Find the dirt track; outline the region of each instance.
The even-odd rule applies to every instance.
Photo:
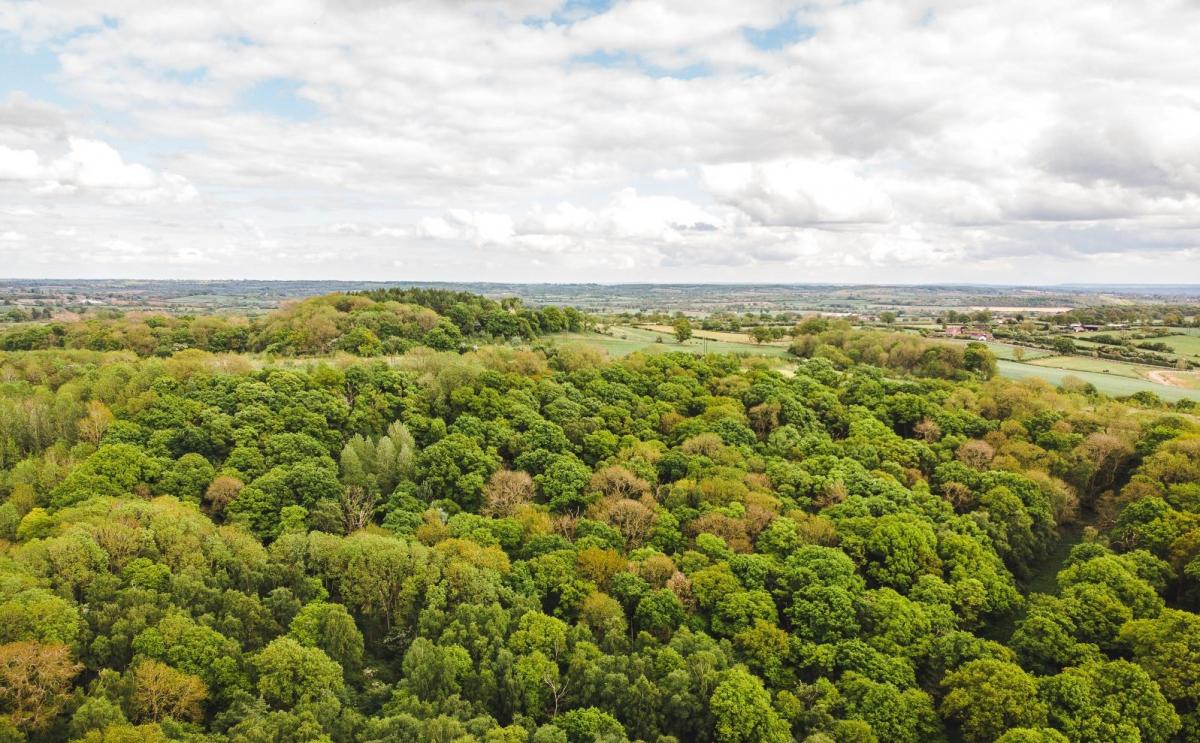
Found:
[[[1169,371],[1155,369],[1147,372],[1147,376],[1151,381],[1171,387],[1187,388],[1188,386],[1183,383],[1179,380],[1172,376]]]

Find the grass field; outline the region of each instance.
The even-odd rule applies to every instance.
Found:
[[[1092,372],[1141,379],[1146,379],[1147,373],[1154,368],[1127,362],[1081,356],[1053,355],[1036,359],[1029,362],[1034,365],[1086,372]]]
[[[1110,373],[1059,368],[1004,360],[999,360],[998,365],[1000,375],[1014,379],[1040,378],[1055,386],[1062,384],[1063,380],[1068,377],[1073,377],[1092,384],[1100,391],[1111,396],[1127,396],[1143,391],[1153,392],[1164,400],[1171,401],[1182,399],[1200,400],[1200,389],[1190,389],[1160,384],[1144,378],[1123,376]]]
[[[637,351],[648,353],[686,352],[699,354],[706,353],[730,353],[780,358],[788,356],[787,346],[776,344],[757,344],[750,342],[723,340],[694,337],[682,344],[676,342],[673,333],[625,326],[613,326],[608,335],[597,333],[559,333],[548,337],[558,343],[579,342],[604,351],[611,357],[621,357]],[[719,335],[740,335],[727,333]],[[656,342],[661,337],[662,343]]]
[[[1200,357],[1200,334],[1189,334],[1180,335],[1173,335],[1161,338],[1151,339],[1155,342],[1163,342],[1172,348],[1175,354],[1186,357]]]
[[[1053,352],[1047,350],[1017,346],[1009,344],[997,342],[983,342],[988,348],[998,359],[1007,360],[1015,360],[1014,352],[1017,348],[1021,348],[1024,360],[1028,361],[1054,355]],[[980,342],[978,341],[965,341],[945,340],[945,342],[954,344],[972,342]]]
[[[993,342],[985,342],[986,345],[998,359],[1015,360],[1015,353],[1016,349],[1020,348],[1024,360],[1028,361],[1041,358],[1052,355],[1052,352],[1042,349],[1015,346],[1008,344]]]
[[[1178,371],[1166,368],[1088,357],[1056,355],[1031,361],[1032,365],[1084,372],[1089,372],[1149,381],[1158,384],[1189,389],[1200,389],[1200,373]]]
[[[1092,384],[1103,393],[1114,396],[1126,396],[1142,391],[1153,391],[1165,400],[1192,399],[1200,400],[1200,375],[1179,373],[1168,369],[1082,356],[1063,356],[1046,350],[1025,348],[1024,362],[1018,362],[1012,357],[1015,346],[990,341],[987,345],[997,357],[1000,375],[1015,379],[1040,378],[1055,386],[1060,385],[1067,376],[1074,377]],[[1169,385],[1153,379],[1151,375],[1161,379],[1170,378],[1175,384]]]
[[[1145,377],[1155,368],[1083,357],[1051,355],[1047,352],[1028,349],[1025,364],[1011,359],[1012,345],[989,343],[998,357],[999,374],[1014,379],[1040,378],[1052,385],[1058,386],[1069,376],[1092,384],[1103,393],[1113,396],[1126,396],[1149,390],[1168,402],[1186,398],[1200,400],[1200,390],[1162,384]],[[561,333],[548,336],[549,340],[559,344],[580,343],[603,351],[612,358],[619,358],[635,352],[654,353],[684,352],[693,353],[730,353],[781,359],[789,358],[786,346],[779,344],[761,344],[694,337],[683,344],[676,343],[672,333],[626,326],[613,326],[609,335],[597,333]],[[1029,362],[1030,356],[1041,353],[1042,357]],[[726,337],[739,334],[721,333]],[[1170,375],[1170,370],[1157,370]],[[701,331],[709,336],[717,333]],[[1188,381],[1200,378],[1188,377]]]
[[[1144,339],[1131,338],[1132,333],[1128,331],[1089,333],[1082,335],[1075,341],[1085,347],[1095,347],[1100,346],[1089,339],[1099,335],[1108,335],[1120,338],[1130,338],[1134,344],[1141,343],[1154,343],[1161,342],[1172,348],[1173,355],[1191,359],[1200,358],[1200,329],[1190,328],[1172,328],[1166,331],[1171,334],[1160,337]]]

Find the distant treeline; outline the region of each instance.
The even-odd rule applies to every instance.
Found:
[[[1072,323],[1103,325],[1102,324],[1138,323],[1162,324],[1174,326],[1196,325],[1200,318],[1200,306],[1173,304],[1169,305],[1107,305],[1076,308],[1053,316],[1052,320],[1060,324],[1068,325]]]
[[[350,294],[331,294],[291,303],[259,319],[238,315],[174,316],[143,312],[111,313],[87,320],[22,325],[0,334],[0,350],[11,351],[65,348],[104,351],[130,350],[142,356],[165,356],[190,347],[212,352],[262,352],[283,355],[311,355],[342,351],[361,356],[402,353],[418,345],[442,350],[461,350],[476,343],[532,339],[546,333],[582,329],[591,322],[585,314],[573,308],[527,308],[517,299],[493,300],[469,293],[437,289],[389,289]]]
[[[1106,333],[1082,337],[1081,340],[1099,344],[1096,348],[1081,348],[1070,334],[1033,333],[1017,327],[1010,326],[995,328],[995,339],[1023,346],[1046,349],[1058,354],[1094,356],[1098,358],[1186,370],[1193,367],[1194,363],[1186,359],[1163,354],[1174,354],[1174,347],[1162,342],[1135,342],[1135,339],[1153,338],[1164,336],[1145,333],[1133,335],[1129,338],[1123,338]]]
[[[983,343],[972,343],[964,345],[931,342],[913,334],[854,328],[849,322],[822,318],[811,318],[796,326],[790,352],[802,358],[825,358],[840,368],[847,368],[856,364],[869,364],[919,376],[947,379],[991,378],[997,370],[996,358]]]

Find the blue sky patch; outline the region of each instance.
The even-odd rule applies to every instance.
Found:
[[[0,33],[0,97],[6,97],[11,93],[19,91],[30,97],[59,104],[64,102],[52,78],[60,71],[57,55],[44,47],[33,51],[24,50],[15,36],[5,33]]]
[[[815,28],[800,24],[793,13],[787,20],[770,28],[764,29],[759,29],[748,27],[744,28],[743,32],[748,42],[760,49],[769,51],[781,49],[794,44],[808,39],[815,35]]]
[[[647,62],[638,55],[625,52],[610,52],[602,50],[597,50],[585,55],[576,55],[569,61],[574,65],[592,65],[610,68],[628,68],[638,70],[650,77],[661,78],[691,79],[711,75],[711,70],[704,62],[678,68],[664,67]]]
[[[298,81],[281,78],[272,78],[258,83],[240,96],[239,107],[245,109],[269,114],[281,118],[300,121],[313,118],[320,113],[319,108],[311,102],[299,96],[301,85]]]
[[[615,0],[567,0],[548,16],[535,16],[524,19],[523,23],[528,26],[540,28],[549,23],[564,26],[568,26],[591,17],[605,13],[613,7]]]
[[[168,79],[180,82],[189,85],[200,82],[204,79],[208,72],[206,67],[203,66],[185,70],[167,70],[164,74]]]
[[[606,13],[614,4],[614,0],[566,0],[554,15],[577,20],[581,18]]]

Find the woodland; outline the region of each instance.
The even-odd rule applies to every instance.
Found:
[[[1191,403],[1109,399],[1092,389],[994,378],[995,360],[982,344],[956,347],[819,320],[797,330],[788,367],[736,356],[641,352],[613,361],[587,346],[547,342],[554,333],[589,328],[585,313],[441,290],[397,289],[315,297],[262,317],[127,315],[19,326],[0,336],[0,742],[125,742],[748,743],[1162,743],[1200,740],[1200,425]]]

